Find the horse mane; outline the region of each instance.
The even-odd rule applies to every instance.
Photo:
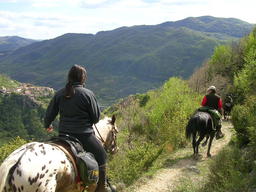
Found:
[[[97,131],[98,130],[95,130],[95,134],[98,135],[98,131],[99,131],[102,137],[105,139],[106,138],[109,131],[108,129],[102,129],[105,128],[107,124],[110,124],[111,120],[111,118],[106,116],[104,118],[99,121],[96,125],[97,126],[93,128],[95,129],[96,128],[99,130]]]

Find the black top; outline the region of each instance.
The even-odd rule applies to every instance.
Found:
[[[59,112],[60,115],[59,132],[72,133],[89,133],[93,132],[92,125],[98,122],[100,117],[100,110],[93,92],[85,88],[80,84],[74,84],[73,86],[75,90],[75,95],[70,98],[65,98],[65,89],[61,89],[55,94],[48,107],[46,113],[44,121],[45,128],[48,128],[52,122],[56,117]]]
[[[220,96],[216,94],[211,93],[211,94],[206,95],[207,101],[205,105],[206,106],[210,107],[217,110],[219,109],[219,104]]]

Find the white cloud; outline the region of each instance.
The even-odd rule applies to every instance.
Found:
[[[127,26],[147,24],[157,24],[168,21],[173,21],[185,18],[190,16],[194,16],[210,15],[220,17],[234,17],[246,20],[255,24],[254,7],[256,7],[256,2],[248,0],[243,0],[242,4],[239,0],[40,0],[25,0],[30,3],[31,9],[12,11],[0,11],[0,36],[7,35],[17,35],[30,38],[42,39],[55,37],[69,32],[86,33],[95,33],[102,30],[111,30],[123,26]],[[23,0],[15,0],[20,3],[25,1]]]
[[[94,5],[96,4],[100,4],[108,2],[110,0],[81,0],[80,2],[82,3]]]

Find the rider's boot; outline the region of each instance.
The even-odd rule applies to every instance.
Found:
[[[99,179],[96,190],[94,191],[97,192],[109,192],[109,188],[107,187],[106,176],[106,165],[103,165],[99,167]]]
[[[224,137],[224,135],[221,130],[221,125],[218,125],[216,128],[216,140],[217,140]]]

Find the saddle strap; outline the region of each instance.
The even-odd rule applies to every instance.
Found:
[[[65,153],[66,155],[70,160],[73,165],[75,171],[75,175],[77,179],[77,183],[78,182],[80,181],[79,174],[75,159],[74,158],[68,150],[64,147],[55,143],[48,143],[50,144],[57,147]]]

